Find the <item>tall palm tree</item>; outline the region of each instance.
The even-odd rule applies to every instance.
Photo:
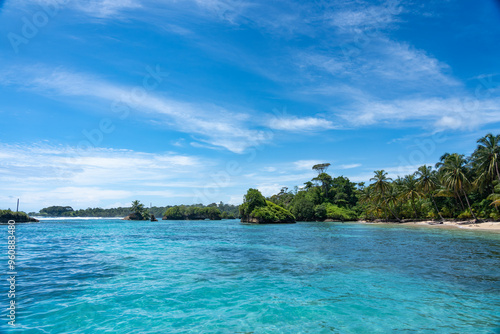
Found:
[[[401,192],[400,197],[406,200],[410,200],[414,211],[414,218],[416,219],[418,215],[415,203],[415,199],[422,197],[422,193],[421,193],[417,184],[417,180],[414,174],[408,175],[403,178],[401,182],[401,187],[400,185]]]
[[[421,192],[429,196],[441,220],[444,220],[438,208],[434,198],[434,193],[439,186],[439,182],[435,171],[433,171],[431,166],[423,166],[419,167],[416,173],[417,178],[417,185]]]
[[[374,196],[373,187],[369,186],[367,187],[363,187],[357,191],[359,202],[363,204],[367,204],[371,202],[373,202]]]
[[[496,179],[500,180],[499,162],[500,158],[500,135],[495,136],[490,133],[476,141],[479,145],[472,155],[472,160],[474,168],[477,170],[478,176],[476,183],[482,186],[487,185],[491,185],[491,182]]]
[[[364,205],[365,211],[368,215],[374,216],[375,214],[378,210],[376,206],[376,202],[374,193],[373,188],[372,186],[364,187],[364,185],[358,190],[357,194],[359,199],[359,203]]]
[[[396,219],[399,223],[401,221],[396,214],[395,214],[386,198],[386,195],[390,189],[392,179],[387,177],[387,173],[383,170],[378,170],[374,172],[375,176],[369,180],[374,181],[373,186],[374,190],[378,195],[380,199],[384,202],[391,213]]]
[[[390,186],[388,190],[385,194],[386,201],[389,206],[392,204],[394,209],[393,209],[395,213],[399,216],[400,209],[398,204],[400,203],[399,199],[401,198],[400,194],[399,187],[396,183],[396,179]]]
[[[464,157],[464,155],[460,155],[455,153],[446,157],[440,168],[440,171],[443,183],[447,188],[451,190],[460,197],[462,195],[465,197],[469,210],[476,221],[477,219],[471,207],[466,191],[472,187],[472,184],[468,176],[469,172],[467,168],[468,162]]]
[[[140,201],[138,200],[133,200],[131,204],[131,211],[144,217],[145,212],[146,214],[146,208],[145,210],[144,204],[140,203]]]

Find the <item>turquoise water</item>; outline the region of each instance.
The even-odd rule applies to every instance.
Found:
[[[7,326],[6,298],[2,297],[0,332],[5,333],[389,333],[407,332],[420,333],[500,333],[500,233],[338,223],[300,223],[293,225],[242,225],[235,221],[181,221],[135,222],[116,220],[56,220],[17,226],[18,247],[17,326],[14,331]],[[5,225],[0,227],[7,240],[7,229]],[[2,283],[2,291],[8,291],[7,283]]]

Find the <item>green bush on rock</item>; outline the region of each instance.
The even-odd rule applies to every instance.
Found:
[[[295,217],[287,210],[274,203],[267,201],[261,193],[256,189],[249,189],[247,193],[244,197],[244,201],[239,209],[242,217],[240,221],[244,222],[261,224],[284,223],[295,223]]]

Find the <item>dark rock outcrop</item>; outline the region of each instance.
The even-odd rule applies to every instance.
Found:
[[[17,223],[35,222],[39,222],[40,221],[27,215],[23,213],[9,212],[5,212],[1,214],[0,215],[0,224],[7,224],[9,220],[13,220]]]
[[[266,220],[261,218],[251,217],[242,217],[241,220],[242,223],[253,224],[291,224],[296,223],[295,219],[291,218],[283,220]]]

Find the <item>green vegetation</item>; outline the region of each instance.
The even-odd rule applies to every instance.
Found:
[[[278,194],[271,196],[268,200],[288,210],[300,221],[321,221],[325,220],[348,221],[357,220],[360,208],[357,206],[358,200],[356,185],[347,178],[342,176],[334,178],[325,172],[331,164],[325,163],[315,165],[311,168],[319,174],[310,181],[306,182],[300,191],[297,187],[292,191],[288,191],[288,188],[282,188]]]
[[[173,206],[166,210],[163,217],[164,220],[202,220],[206,219],[215,220],[219,220],[223,218],[223,213],[215,206],[206,207],[202,207],[179,205],[181,206]],[[228,217],[227,212],[225,217]]]
[[[442,155],[434,170],[431,166],[421,166],[415,173],[393,180],[389,179],[384,171],[376,171],[371,186],[360,188],[360,203],[363,209],[362,218],[370,219],[390,217],[397,220],[401,218],[436,219],[450,218],[465,219],[500,219],[500,214],[496,205],[500,195],[498,164],[500,135],[495,136],[489,134],[477,141],[478,147],[470,157],[455,153]]]
[[[357,184],[342,176],[333,177],[327,173],[330,163],[317,164],[311,168],[318,174],[300,188],[295,187],[292,191],[285,187],[278,193],[266,199],[257,189],[249,189],[244,198],[244,202],[239,207],[222,203],[218,204],[213,203],[207,206],[201,205],[153,207],[148,210],[136,200],[130,208],[102,209],[98,208],[73,211],[72,207],[56,206],[48,207],[30,215],[66,217],[76,216],[89,217],[124,217],[131,212],[165,217],[163,219],[221,219],[242,217],[242,221],[272,222],[297,220],[304,221],[326,220],[347,221],[360,219],[373,220],[378,219],[400,221],[404,219],[500,219],[500,135],[488,134],[477,141],[477,148],[470,157],[456,153],[445,153],[435,166],[421,166],[413,173],[392,180],[384,170],[376,170],[368,186],[363,182]]]
[[[144,205],[137,200],[133,200],[135,201],[132,201],[130,211],[132,211],[133,212],[129,215],[128,215],[126,219],[137,220],[146,220],[150,219],[151,216],[148,209],[146,209]]]
[[[122,207],[106,209],[98,208],[91,208],[76,210],[69,206],[53,206],[41,209],[39,213],[33,212],[28,213],[32,216],[53,217],[125,217],[136,210],[132,207]],[[192,205],[188,207],[204,208],[213,207],[218,208],[221,213],[220,216],[223,219],[234,219],[239,217],[238,210],[238,206],[227,204],[220,202],[219,204],[213,203],[206,206],[199,204]],[[159,207],[154,206],[148,209],[149,214],[153,214],[157,217],[162,217],[171,206]]]
[[[9,221],[9,220],[13,220],[17,222],[34,222],[38,220],[32,218],[25,213],[23,212],[14,212],[9,209],[7,210],[0,210],[0,222],[5,223]]]
[[[60,206],[53,206],[41,209],[38,213],[34,212],[28,213],[33,216],[52,217],[124,217],[128,215],[131,211],[131,207],[121,207],[108,209],[96,208],[90,208],[77,210],[73,210],[73,208],[68,206],[64,207]],[[162,212],[166,209],[162,207],[163,211]],[[68,208],[63,210],[62,208]]]
[[[244,202],[239,208],[241,217],[243,222],[264,223],[264,224],[275,223],[295,223],[295,218],[289,211],[278,205],[270,201],[266,200],[264,196],[256,189],[249,189],[247,193],[244,197]]]
[[[73,211],[73,208],[69,206],[49,206],[51,207],[44,208],[40,211],[38,215],[43,216],[63,216],[68,213]]]
[[[365,188],[360,189],[360,202],[363,208],[363,218],[384,218],[392,217],[396,219],[402,218],[437,219],[449,218],[466,219],[499,219],[500,215],[497,207],[500,202],[500,174],[499,170],[500,142],[500,135],[489,134],[477,141],[478,145],[473,154],[469,157],[456,153],[447,153],[442,156],[434,169],[430,166],[421,166],[415,173],[393,181],[387,178],[385,171],[376,171],[374,179],[375,183]]]
[[[293,191],[284,188],[277,194],[271,196],[268,200],[290,211],[300,221],[329,220],[346,221],[360,219],[372,220],[377,219],[400,221],[404,219],[442,219],[446,218],[465,219],[500,219],[499,207],[500,203],[500,135],[489,134],[477,141],[478,145],[473,154],[469,157],[456,153],[445,153],[435,166],[421,166],[414,173],[392,180],[384,170],[375,171],[368,187],[363,183],[356,184],[341,176],[334,178],[327,173],[328,163],[314,165],[312,169],[318,173],[311,181],[305,182],[302,188],[295,187]],[[251,204],[255,201],[262,203],[262,198],[255,198],[255,190],[251,190]],[[244,203],[239,209],[247,210]]]

